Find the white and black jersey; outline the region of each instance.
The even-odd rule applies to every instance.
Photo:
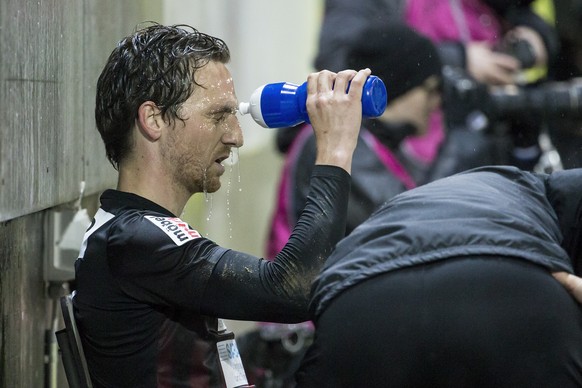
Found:
[[[307,308],[311,282],[345,230],[347,198],[350,188],[350,175],[341,168],[330,166],[316,166],[312,179],[312,190],[304,212],[286,247],[271,261],[221,247],[164,208],[135,194],[109,190],[101,195],[101,206],[86,234],[76,267],[76,295],[74,299],[75,313],[93,382],[97,387],[153,387],[163,382],[171,386],[213,386],[216,382],[211,362],[215,349],[205,327],[205,316],[242,320],[281,322],[301,322],[309,319]]]

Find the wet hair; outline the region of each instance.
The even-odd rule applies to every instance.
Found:
[[[153,101],[160,110],[163,119],[173,124],[176,119],[183,120],[179,114],[180,107],[200,85],[196,83],[195,76],[196,72],[211,61],[226,63],[230,60],[230,52],[224,41],[203,33],[188,25],[178,25],[166,26],[151,22],[147,27],[136,30],[133,34],[122,39],[110,55],[97,83],[95,116],[97,127],[105,144],[107,158],[116,169],[130,150],[131,140],[131,130],[137,117],[140,105],[146,101]]]

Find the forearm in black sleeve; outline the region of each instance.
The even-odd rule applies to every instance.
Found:
[[[311,136],[305,143],[297,155],[289,172],[288,202],[287,206],[288,210],[288,220],[290,229],[294,227],[301,215],[305,207],[308,196],[311,190],[311,178],[315,163],[317,151],[316,146],[315,137]]]
[[[308,319],[308,301],[311,283],[336,244],[343,236],[345,231],[348,195],[350,190],[350,175],[338,166],[315,166],[312,176],[311,189],[305,209],[297,223],[288,242],[280,253],[271,261],[263,260],[241,252],[229,251],[223,255],[215,267],[204,294],[202,310],[202,314],[231,319],[280,322],[300,322]]]

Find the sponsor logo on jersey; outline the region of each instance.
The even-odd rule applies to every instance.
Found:
[[[174,217],[143,216],[168,235],[177,245],[181,245],[191,240],[202,237],[196,230],[190,228],[188,224],[179,218]]]

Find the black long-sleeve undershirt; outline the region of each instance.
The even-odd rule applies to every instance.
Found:
[[[311,190],[304,210],[287,244],[273,261],[259,260],[254,256],[231,250],[226,252],[217,263],[211,275],[203,297],[202,314],[232,319],[289,322],[297,322],[307,320],[307,307],[311,283],[335,245],[343,236],[345,230],[347,199],[350,187],[350,177],[344,170],[336,167],[319,165],[315,167],[311,180]]]

